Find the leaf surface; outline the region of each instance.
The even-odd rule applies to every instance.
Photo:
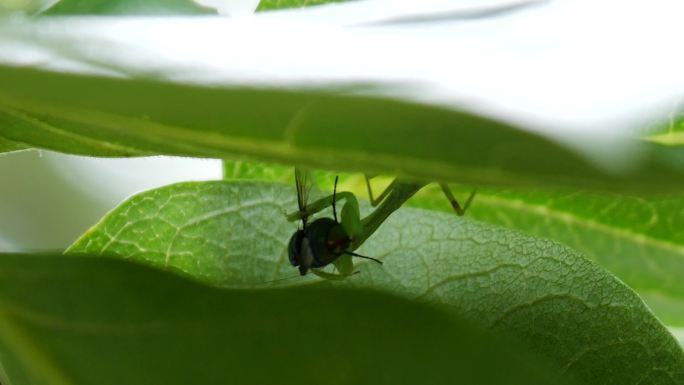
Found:
[[[374,288],[435,304],[482,326],[522,341],[535,352],[552,360],[563,373],[589,383],[682,383],[684,357],[677,342],[627,286],[577,253],[558,244],[502,228],[432,211],[400,209],[357,252],[385,261],[382,266],[364,261],[357,263],[360,273],[338,285],[345,287]],[[296,210],[294,187],[276,184],[255,182],[209,182],[178,184],[137,195],[112,212],[71,247],[69,253],[105,254],[138,260],[163,268],[175,270],[217,286],[246,288],[311,284],[330,285],[311,276],[297,277],[297,271],[289,265],[286,247],[297,225],[286,222],[284,213]]]
[[[648,136],[648,140],[665,145],[672,146],[679,146],[684,145],[684,104],[678,103],[673,108],[671,112],[669,113],[667,121],[661,127],[657,127],[652,134]]]
[[[684,325],[684,291],[679,274],[684,268],[684,198],[680,195],[635,197],[637,196],[573,192],[523,191],[480,189],[476,198],[468,213],[469,217],[483,221],[521,230],[534,235],[558,241],[579,251],[619,277],[639,293],[661,319],[669,325]],[[451,212],[451,208],[437,186],[430,186],[408,203],[414,206]],[[468,190],[463,188],[454,188],[458,196],[465,197]]]
[[[684,324],[684,291],[679,274],[684,268],[684,198],[680,195],[654,195],[641,197],[615,194],[596,194],[585,192],[510,190],[480,188],[466,216],[482,221],[520,230],[533,235],[558,241],[582,253],[616,275],[639,293],[659,318],[669,325],[679,326]],[[228,179],[245,179],[289,182],[293,180],[292,168],[278,165],[239,161],[224,161],[224,176]],[[432,184],[424,188],[406,203],[409,206],[454,213],[439,186]],[[363,176],[356,174],[341,174],[339,187],[361,196],[368,196]],[[370,179],[376,196],[392,179],[382,177]],[[451,186],[452,190],[463,202],[472,189],[464,186]],[[318,183],[321,187],[334,178],[335,174],[319,172]]]
[[[7,140],[1,137],[0,138],[0,154],[4,152],[8,152],[20,150],[25,149],[28,147],[24,145],[13,141]]]
[[[5,371],[2,382],[13,385],[46,384],[70,385],[84,384],[215,384],[219,383],[260,384],[348,384],[389,382],[395,384],[451,384],[462,381],[472,384],[529,384],[570,383],[556,378],[544,363],[501,339],[495,339],[448,313],[434,307],[375,291],[317,287],[264,290],[222,290],[201,285],[178,276],[130,262],[108,259],[21,255],[0,255],[0,353]]]

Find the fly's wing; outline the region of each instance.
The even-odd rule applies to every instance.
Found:
[[[298,205],[299,211],[303,214],[302,218],[303,228],[306,228],[308,217],[306,214],[306,209],[308,202],[309,194],[311,190],[312,182],[312,178],[310,172],[307,170],[296,167],[295,170],[295,178],[297,193]]]

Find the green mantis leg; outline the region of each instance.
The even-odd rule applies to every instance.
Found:
[[[353,194],[349,194],[352,195],[347,198],[341,212],[341,220],[340,222],[351,239],[353,239],[360,235],[363,229],[361,222],[360,211],[357,199]]]
[[[347,201],[352,200],[356,201],[354,194],[350,192],[338,192],[338,193],[327,196],[307,205],[305,211],[298,211],[287,215],[288,221],[296,221],[306,217],[310,216],[319,212],[333,205],[333,198],[337,201],[343,200]],[[358,208],[358,202],[357,205]]]
[[[361,221],[360,211],[358,202],[354,194],[347,192],[342,192],[322,199],[306,207],[306,214],[310,215],[327,207],[332,206],[333,200],[337,201],[344,199],[345,203],[340,212],[340,223],[353,242],[355,238],[363,236],[363,225]],[[323,271],[312,269],[313,273],[323,278],[335,280],[342,280],[356,273],[352,260],[352,256],[370,259],[380,263],[382,262],[370,257],[363,256],[350,252],[339,256],[333,263],[336,268],[339,272],[339,274],[328,273]]]
[[[347,233],[352,240],[359,236],[363,229],[361,222],[359,206],[356,198],[352,193],[346,200],[340,215],[341,218],[340,223],[344,228]],[[351,254],[345,254],[338,257],[338,259],[333,263],[341,275],[347,277],[355,273]]]
[[[306,216],[310,216],[319,212],[333,205],[333,201],[338,202],[343,199],[345,203],[341,211],[341,220],[340,222],[352,239],[362,231],[363,227],[361,223],[360,212],[358,202],[354,194],[350,192],[339,192],[318,200],[308,205],[304,212],[297,211],[288,215],[287,218],[290,221],[296,221]]]
[[[370,177],[366,174],[364,174],[365,179],[369,197],[372,206],[374,207],[384,200],[387,195],[391,192],[395,185],[396,179],[393,180],[377,198],[374,198],[371,187],[370,183],[371,175]]]
[[[339,192],[320,199],[306,206],[306,210],[302,212],[298,211],[288,215],[288,220],[295,221],[307,216],[312,215],[325,209],[342,200],[346,201],[340,213],[341,220],[340,223],[352,239],[362,231],[359,207],[358,202],[353,193],[347,192]],[[336,280],[343,280],[356,273],[352,260],[352,255],[345,254],[338,257],[333,263],[339,274],[330,273],[317,269],[311,269],[311,272],[320,277],[325,279]]]
[[[338,257],[338,259],[333,262],[334,265],[341,275],[347,277],[355,274],[354,266],[353,264],[351,255],[344,254]]]
[[[441,187],[446,197],[449,201],[458,216],[463,216],[470,205],[477,191],[477,188],[473,189],[468,198],[465,204],[462,208],[454,196],[450,189],[446,184],[440,183],[440,187]]]

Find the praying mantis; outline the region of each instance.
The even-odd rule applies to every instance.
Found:
[[[298,211],[287,216],[289,221],[301,220],[302,226],[292,236],[288,244],[288,254],[290,263],[299,269],[300,275],[304,275],[309,271],[323,278],[333,280],[343,280],[356,273],[353,264],[352,257],[367,259],[382,264],[380,260],[358,254],[354,252],[373,234],[390,215],[428,183],[396,179],[377,197],[373,196],[368,176],[365,177],[371,204],[375,209],[365,217],[361,218],[358,201],[352,192],[337,192],[337,176],[335,180],[333,194],[308,204],[311,177],[309,173],[299,168],[295,168],[295,181],[297,193]],[[464,215],[476,193],[476,189],[472,191],[462,208],[446,184],[439,184],[458,216]],[[331,206],[334,218],[319,218],[309,224],[309,217]],[[333,264],[339,273],[331,273],[320,270],[329,264]],[[345,200],[338,219],[337,202]]]

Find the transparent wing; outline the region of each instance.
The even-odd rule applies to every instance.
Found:
[[[299,212],[303,214],[302,217],[303,227],[306,227],[308,217],[309,216],[305,214],[309,196],[312,186],[312,178],[310,173],[308,170],[297,167],[295,167],[295,179],[297,194]]]

